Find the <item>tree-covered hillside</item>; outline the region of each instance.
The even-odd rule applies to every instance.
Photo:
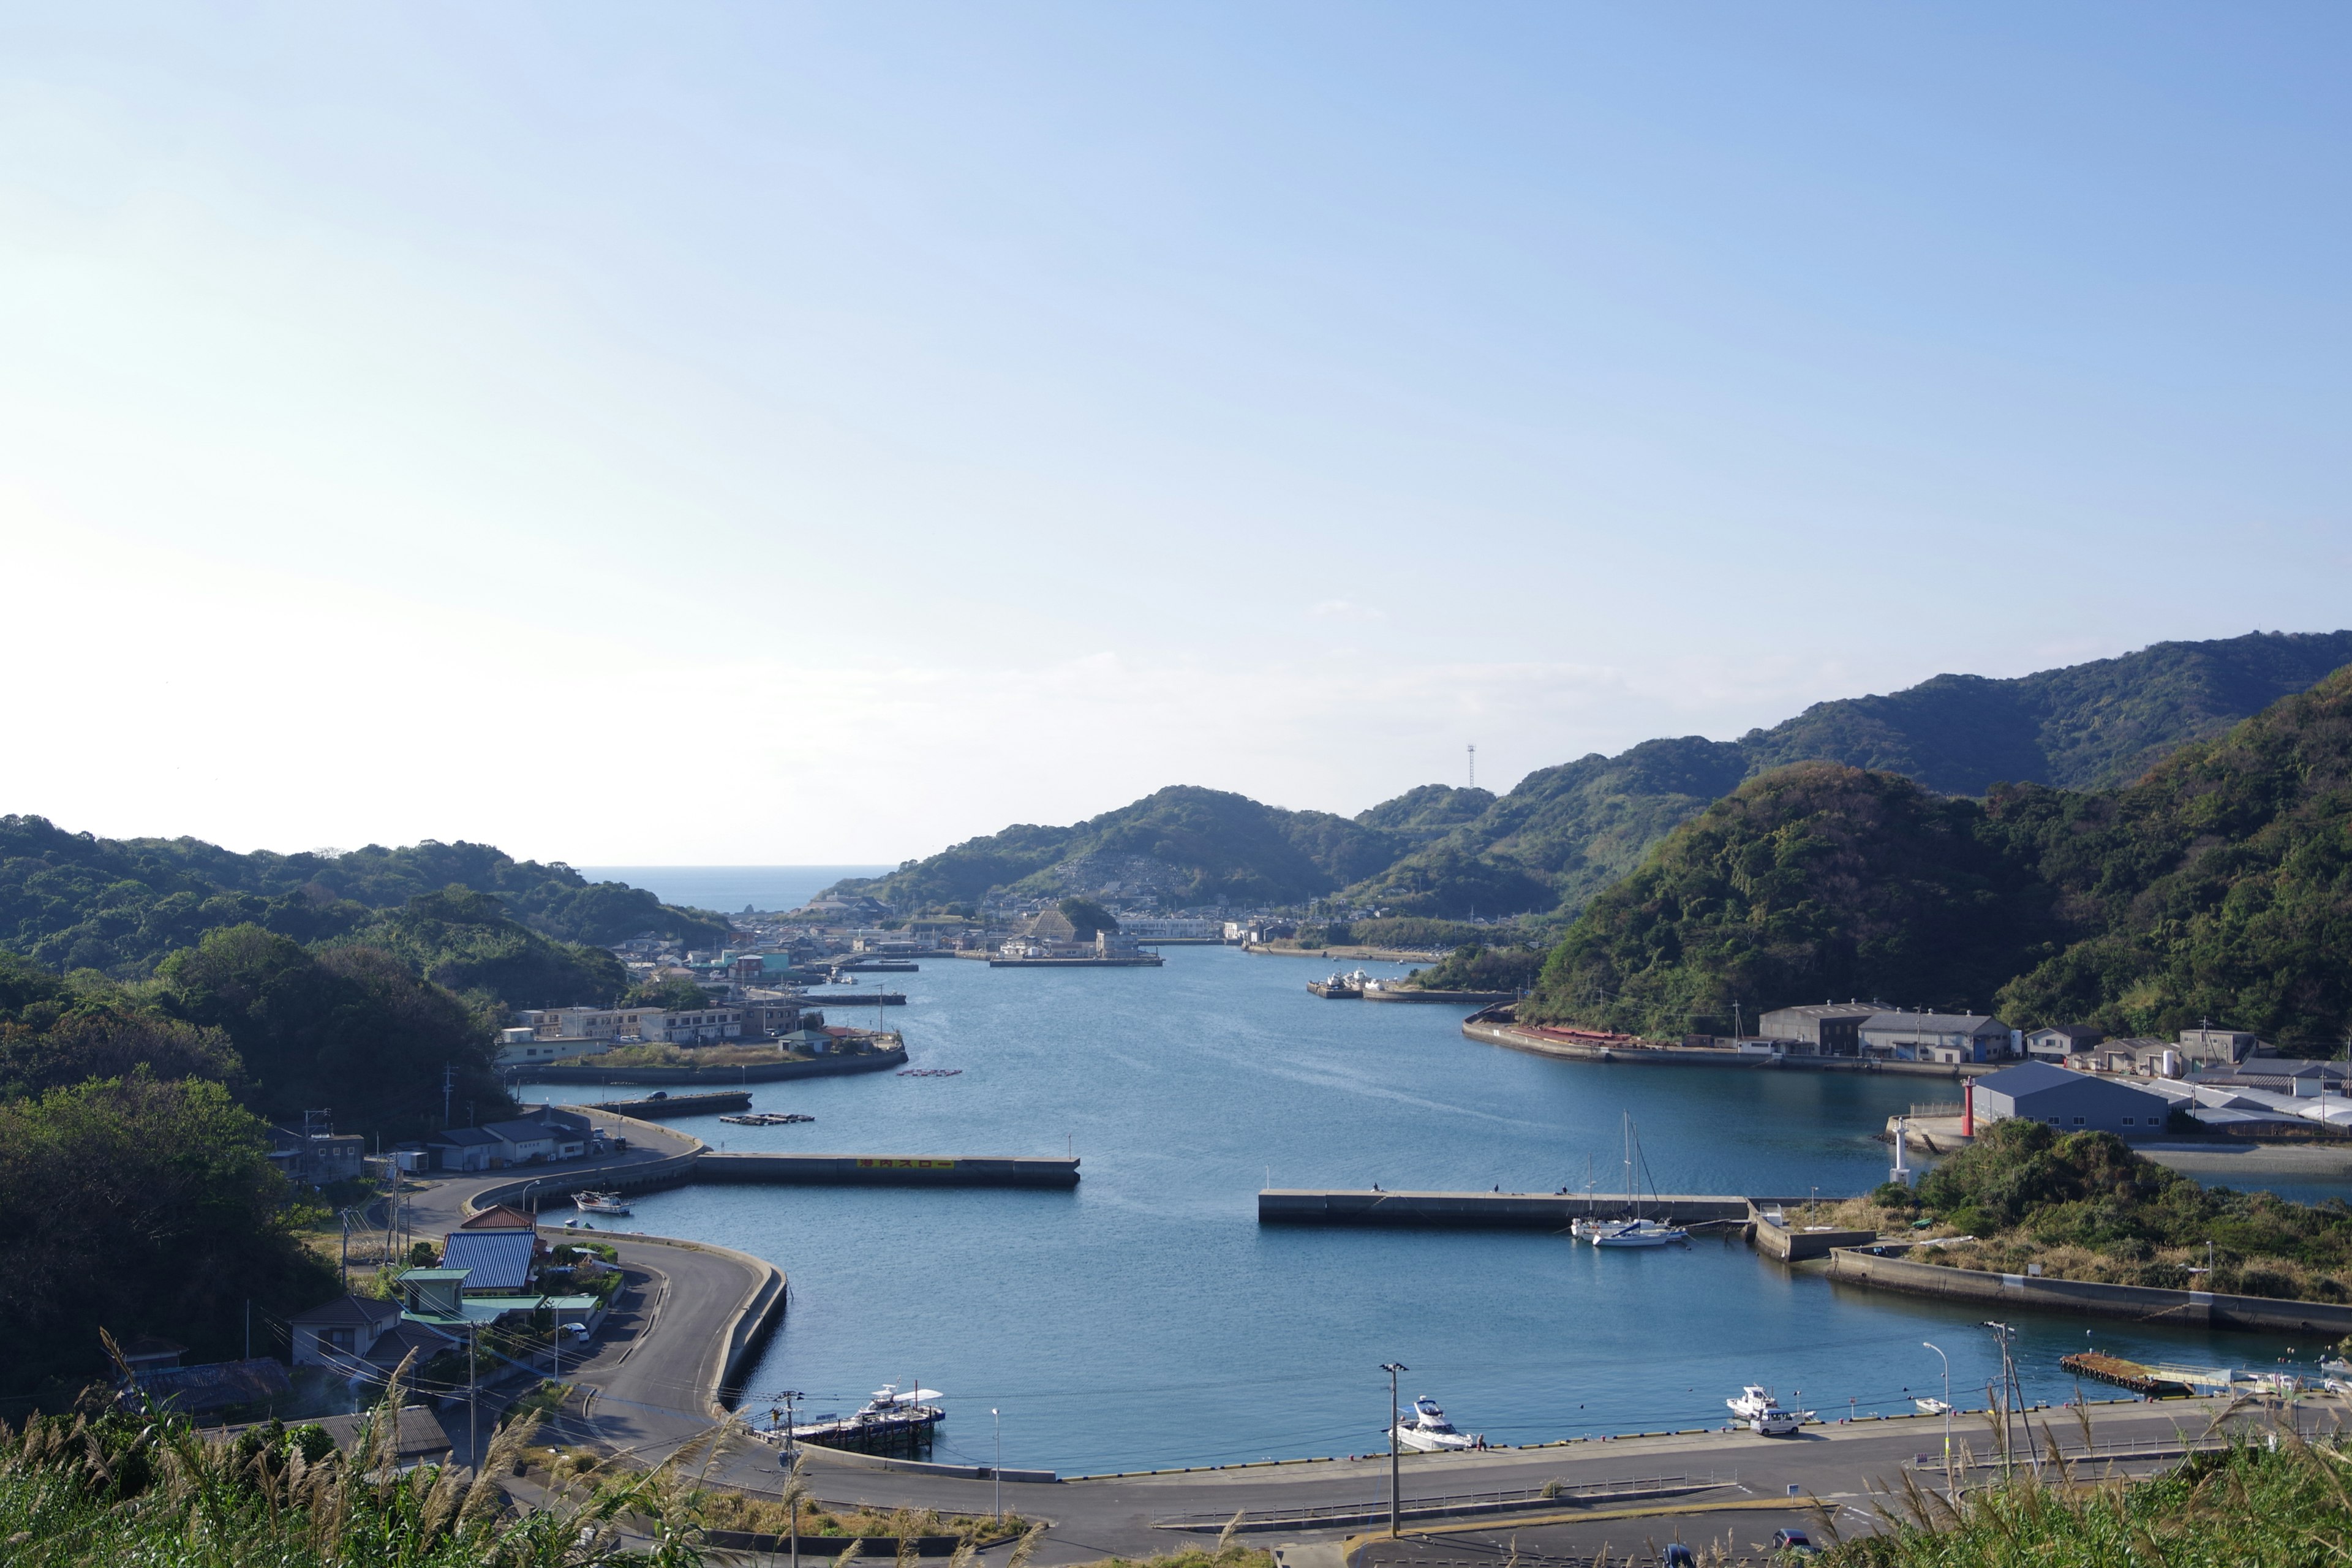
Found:
[[[1175,786],[1068,828],[1021,826],[963,844],[878,879],[855,879],[837,884],[837,890],[862,892],[908,908],[969,902],[1000,888],[1020,896],[1056,898],[1066,893],[1093,893],[1115,885],[1127,893],[1149,889],[1176,907],[1297,902],[1318,898],[1387,867],[1419,839],[1414,830],[1375,826],[1327,813],[1286,811],[1237,795],[1192,786]]]
[[[2338,1047],[2352,1013],[2352,669],[2171,757],[2134,785],[2097,792],[2004,785],[1983,800],[1934,796],[1897,775],[1820,763],[1800,764],[1754,779],[1664,837],[1635,873],[1594,898],[1555,950],[1527,1016],[1664,1035],[1729,1028],[1734,1012],[1848,996],[1955,1009],[1995,1010],[2015,1026],[2080,1021],[2126,1034],[2164,1034],[2209,1017],[2318,1055]]]
[[[341,935],[368,921],[370,910],[404,907],[411,899],[455,885],[498,896],[510,914],[541,936],[564,943],[608,944],[646,931],[709,946],[724,942],[728,928],[722,917],[663,905],[649,892],[617,883],[592,884],[566,865],[516,861],[490,846],[430,842],[395,850],[374,846],[336,856],[233,852],[193,838],[111,840],[62,830],[38,816],[0,816],[0,946],[58,970],[92,968],[121,978],[147,973],[168,952],[192,944],[208,929],[249,922],[305,942]]]
[[[1452,916],[1554,910],[1570,915],[1597,891],[1627,873],[1665,832],[1751,776],[1801,761],[1825,761],[1904,775],[1944,795],[1984,795],[1996,783],[2037,783],[2083,790],[2128,782],[2184,744],[2216,734],[2283,697],[2304,689],[2352,660],[2352,631],[2312,634],[2253,634],[2221,641],[2161,643],[2128,655],[2008,679],[1947,674],[1900,692],[1820,703],[1780,725],[1724,742],[1696,737],[1647,742],[1612,758],[1598,754],[1529,775],[1480,816],[1346,892],[1349,899],[1412,913]]]

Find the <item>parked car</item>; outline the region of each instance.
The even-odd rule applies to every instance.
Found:
[[[1771,1543],[1776,1557],[1786,1559],[1803,1559],[1812,1557],[1814,1549],[1806,1532],[1801,1529],[1782,1529],[1775,1531]]]

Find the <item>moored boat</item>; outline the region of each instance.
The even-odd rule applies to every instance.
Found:
[[[1476,1447],[1478,1439],[1457,1431],[1434,1400],[1424,1394],[1415,1398],[1409,1412],[1397,1421],[1395,1438],[1403,1448],[1424,1452],[1465,1450]]]
[[[1623,1125],[1627,1215],[1617,1219],[1580,1218],[1571,1221],[1570,1236],[1599,1247],[1650,1247],[1687,1240],[1687,1229],[1643,1215],[1637,1171],[1646,1172],[1633,1119],[1626,1113]]]
[[[627,1215],[634,1212],[617,1191],[583,1191],[572,1194],[575,1208],[583,1213],[614,1215]]]

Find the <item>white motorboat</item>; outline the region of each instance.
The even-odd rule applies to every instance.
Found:
[[[617,1191],[583,1191],[572,1194],[575,1208],[583,1213],[613,1215],[629,1215],[633,1211]]]
[[[1616,1219],[1582,1218],[1571,1222],[1570,1236],[1599,1247],[1652,1247],[1687,1239],[1687,1229],[1642,1215],[1637,1168],[1646,1173],[1631,1113],[1624,1116],[1624,1161],[1628,1215]]]
[[[1398,1421],[1394,1434],[1401,1447],[1423,1452],[1466,1450],[1476,1446],[1476,1439],[1455,1429],[1434,1400],[1425,1395],[1415,1398],[1410,1412]]]
[[[1941,1399],[1933,1397],[1920,1397],[1915,1399],[1914,1404],[1919,1413],[1931,1415],[1947,1414],[1953,1408]]]
[[[1746,1422],[1780,1410],[1776,1397],[1760,1385],[1744,1385],[1740,1395],[1726,1400],[1727,1406],[1739,1420]]]

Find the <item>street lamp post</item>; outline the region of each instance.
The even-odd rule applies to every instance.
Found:
[[[801,1391],[786,1390],[779,1395],[785,1407],[785,1438],[782,1451],[785,1462],[791,1468],[792,1475],[787,1486],[789,1502],[790,1568],[798,1568],[798,1519],[802,1505],[802,1498],[795,1483],[799,1482],[798,1453],[794,1433],[794,1402],[804,1395]]]
[[[1936,1352],[1943,1364],[1944,1395],[1943,1399],[1944,1436],[1944,1466],[1947,1474],[1948,1500],[1956,1505],[1957,1500],[1952,1461],[1951,1435],[1952,1407],[1950,1398],[1950,1373],[1948,1355],[1931,1342],[1923,1342],[1923,1346]]]
[[[1398,1431],[1399,1420],[1397,1373],[1410,1369],[1402,1363],[1381,1363],[1381,1369],[1389,1373],[1391,1394],[1388,1435],[1391,1461],[1390,1535],[1392,1540],[1400,1534],[1400,1468]]]
[[[1002,1503],[1002,1488],[1003,1480],[1001,1413],[997,1407],[992,1407],[991,1412],[994,1432],[995,1462],[993,1471],[995,1500],[995,1517],[1000,1525],[1003,1516]]]

